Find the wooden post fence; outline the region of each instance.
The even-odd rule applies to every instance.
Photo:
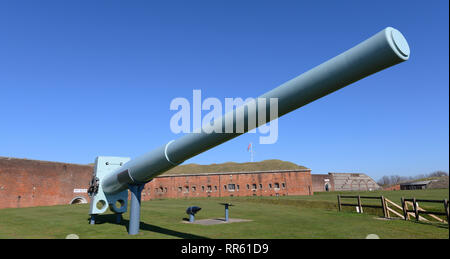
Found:
[[[413,198],[413,206],[415,215],[416,221],[419,221],[419,214],[417,206],[416,198]]]
[[[447,219],[447,222],[450,222],[449,217],[449,210],[448,201],[446,198],[444,201],[444,206]]]
[[[369,196],[359,196],[361,195],[355,196],[345,196],[337,195],[338,203],[338,207],[339,211],[342,211],[342,206],[346,206],[357,207],[359,211],[359,213],[363,213],[363,208],[365,207],[374,208],[378,208],[382,209],[383,213],[383,217],[387,217],[387,212],[385,204],[384,197],[383,196],[379,197]],[[381,201],[381,205],[364,205],[362,201],[362,199],[378,199]],[[343,203],[342,200],[343,198],[350,199],[356,199],[357,203],[356,204],[348,203]]]
[[[363,213],[361,202],[361,198],[359,194],[357,198],[358,199],[358,203],[359,213]]]
[[[430,221],[419,214],[425,214],[434,219],[440,222],[446,223],[449,222],[449,207],[447,199],[443,200],[431,200],[417,199],[414,197],[410,199],[401,198],[401,205],[398,205],[383,196],[378,197],[364,196],[356,195],[358,196],[351,196],[337,195],[338,205],[339,211],[342,211],[342,206],[358,207],[359,213],[363,213],[363,207],[378,208],[382,209],[383,217],[390,218],[390,212],[397,216],[405,220],[409,220],[411,215],[415,217],[416,221]],[[440,203],[444,205],[445,212],[433,211],[427,211],[419,206],[417,202]],[[381,202],[381,206],[377,205],[364,205],[362,201],[364,199],[379,199]],[[343,203],[341,199],[356,199],[358,203]],[[392,205],[396,208],[403,212],[403,215],[388,206],[388,204]],[[447,216],[447,221],[443,220],[435,215]],[[414,209],[410,210],[409,211],[408,204]]]
[[[392,205],[398,209],[403,212],[403,207],[398,205],[395,203],[386,198],[384,198],[385,202],[385,206],[387,210],[387,217],[390,218],[390,216],[389,212],[390,212],[399,217],[403,219],[405,218],[404,215],[401,214],[393,209],[392,210],[389,206],[389,204]],[[403,202],[402,200],[402,204],[403,206]]]
[[[417,199],[414,197],[411,199],[406,199],[402,198],[403,208],[403,213],[405,216],[405,220],[409,219],[409,215],[413,213],[415,217],[416,221],[422,220],[425,221],[430,221],[425,218],[421,216],[420,215],[420,214],[424,214],[440,222],[447,223],[449,222],[449,217],[448,202],[445,198],[445,200],[431,200]],[[428,211],[424,209],[419,207],[418,202],[425,203],[440,203],[444,205],[444,212],[436,211]],[[447,221],[443,220],[435,215],[447,216]],[[408,209],[408,204],[409,204],[413,207],[413,211]]]
[[[403,196],[401,199],[403,214],[404,214],[404,218],[405,220],[409,220],[409,215],[407,211],[407,205],[405,200]]]
[[[386,202],[384,196],[381,196],[381,201],[383,212],[383,214],[385,218],[389,218],[389,213],[386,208]]]
[[[337,196],[338,201],[338,205],[339,213],[342,209],[341,204],[340,195]]]

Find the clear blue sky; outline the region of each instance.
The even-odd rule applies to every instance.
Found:
[[[178,137],[170,131],[169,121],[174,112],[169,110],[170,101],[177,97],[192,98],[192,89],[201,89],[204,97],[255,97],[350,48],[388,26],[399,29],[408,40],[411,50],[411,60],[371,76],[280,118],[278,143],[271,145],[255,145],[255,161],[276,158],[311,167],[313,173],[342,172],[364,172],[377,179],[385,174],[413,175],[449,169],[449,1],[227,1],[0,1],[0,156],[4,156],[77,163],[92,163],[97,155],[107,155],[135,157]],[[229,161],[246,162],[251,158],[246,149],[249,142],[258,143],[259,134],[246,134],[187,161],[191,163],[209,164]]]

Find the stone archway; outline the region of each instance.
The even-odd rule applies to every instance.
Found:
[[[359,185],[359,190],[361,191],[365,191],[369,190],[368,186],[366,181],[362,180],[360,180]]]
[[[84,204],[88,203],[86,199],[83,197],[80,196],[73,198],[70,202],[69,204]]]
[[[358,190],[359,190],[359,182],[356,180],[352,180],[350,183],[350,189],[351,191]]]

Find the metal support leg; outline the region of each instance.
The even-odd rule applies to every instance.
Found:
[[[122,213],[116,213],[116,223],[119,224],[122,222],[123,216],[122,218]]]
[[[95,214],[91,214],[90,217],[90,221],[88,222],[92,225],[96,224],[95,223]]]
[[[226,205],[225,206],[225,221],[228,222],[229,218],[229,208],[228,204]]]
[[[144,187],[144,184],[139,184],[135,185],[129,185],[129,187],[131,194],[130,214],[129,229],[129,235],[135,235],[139,233],[140,219],[141,196],[141,193]]]

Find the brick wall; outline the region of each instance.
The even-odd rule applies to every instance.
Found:
[[[30,160],[24,159],[4,158],[0,158],[0,208],[43,206],[62,204],[69,204],[75,197],[81,197],[89,201],[87,194],[79,191],[83,191],[88,188],[89,182],[92,176],[93,166]]]
[[[383,187],[383,190],[392,191],[400,190],[401,188],[400,189],[400,184],[395,185],[386,187]]]
[[[39,206],[47,206],[63,204],[70,204],[74,199],[81,198],[89,202],[89,198],[86,191],[92,176],[93,166],[21,159],[0,157],[0,208],[9,208]],[[143,201],[158,198],[213,197],[244,196],[254,196],[312,195],[313,191],[311,174],[309,169],[301,170],[254,172],[226,173],[219,173],[195,175],[158,176],[146,185],[142,195]]]
[[[327,191],[325,187],[328,185],[328,191],[334,191],[334,181],[333,177],[329,174],[313,174],[312,177],[312,184],[313,192],[322,192]]]
[[[312,195],[312,183],[310,170],[291,170],[287,171],[242,172],[238,173],[217,173],[197,175],[185,175],[161,176],[154,178],[151,182],[147,184],[143,192],[142,199],[146,200],[154,198],[177,198],[200,197],[259,196],[274,196],[297,195]]]

